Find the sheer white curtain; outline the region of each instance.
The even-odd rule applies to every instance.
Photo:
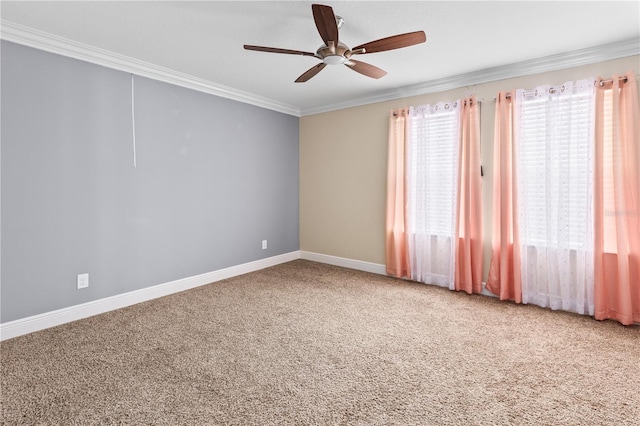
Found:
[[[518,193],[518,215],[521,245],[522,295],[523,303],[593,315],[594,250],[593,233],[593,195],[594,109],[594,80],[582,80],[577,82],[569,82],[560,87],[542,86],[532,91],[517,90],[515,106],[515,141]]]
[[[411,279],[454,289],[456,201],[460,102],[456,101],[451,103],[442,103],[411,108],[409,112],[409,131],[406,157],[408,246]]]

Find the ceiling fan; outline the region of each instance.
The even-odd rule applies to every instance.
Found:
[[[344,21],[340,16],[336,16],[330,6],[312,4],[312,10],[315,24],[324,43],[315,53],[302,51],[251,45],[244,45],[244,49],[265,52],[309,56],[317,57],[321,62],[305,72],[295,80],[296,83],[305,82],[312,78],[328,65],[339,65],[343,64],[355,71],[371,78],[378,79],[387,74],[384,70],[364,62],[354,60],[351,56],[379,52],[402,48],[425,42],[427,37],[423,31],[418,31],[392,36],[362,44],[351,49],[339,40],[338,31]]]

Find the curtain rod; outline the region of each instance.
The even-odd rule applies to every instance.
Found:
[[[447,102],[447,104],[452,103],[455,105],[458,101],[465,105],[469,104],[471,107],[473,104],[473,100],[470,98],[464,98],[466,99],[461,99],[457,101]],[[393,117],[397,117],[400,115],[405,116],[409,111],[409,107],[408,107],[404,109],[401,109],[401,114],[398,113],[398,111],[393,111],[392,114]],[[479,105],[482,101],[482,99],[475,98],[475,103]]]
[[[603,80],[600,81],[600,86],[602,87],[607,83],[612,83],[613,81],[612,77],[611,79]],[[627,76],[619,76],[618,79],[619,81],[622,80],[626,83],[628,80]]]
[[[611,79],[601,80],[599,86],[602,87],[606,84],[613,82],[613,78],[609,78]],[[619,76],[618,79],[619,81],[623,81],[626,83],[628,80],[627,76]],[[511,94],[506,92],[505,97],[505,98],[509,99],[511,98]],[[552,88],[551,87],[550,92],[550,93],[554,93],[556,91]],[[598,82],[594,82],[594,86],[598,84]],[[525,92],[525,94],[531,93],[535,93],[533,92]],[[496,100],[496,98],[493,99]]]
[[[600,87],[603,87],[605,84],[614,82],[613,81],[613,78],[608,79],[600,81]],[[626,83],[628,80],[627,76],[619,76],[618,79],[619,81],[623,81]],[[511,94],[507,92],[505,97],[508,99],[511,98]],[[484,99],[477,98],[477,103],[481,103]],[[398,113],[394,111],[392,115],[395,117],[398,117]],[[594,85],[598,84],[594,81]],[[495,101],[496,99],[497,98],[492,99]]]

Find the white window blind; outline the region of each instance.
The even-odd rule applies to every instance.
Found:
[[[459,111],[457,103],[440,103],[434,106],[428,105],[410,109],[411,121],[411,129],[410,146],[408,150],[409,160],[409,207],[410,227],[412,232],[425,234],[447,236],[452,235],[455,217],[454,207],[456,193]]]
[[[607,238],[604,239],[604,251],[607,253],[617,253],[617,248],[616,215],[626,213],[616,211],[614,179],[614,169],[615,159],[621,154],[616,151],[617,145],[613,144],[613,89],[604,91],[603,129],[604,131],[603,137],[604,141],[602,154],[603,176],[603,201],[604,207],[603,230]]]
[[[558,88],[543,86],[532,92],[518,91],[518,121],[517,148],[519,203],[519,212],[522,231],[521,240],[523,244],[560,246],[578,249],[583,249],[591,244],[588,231],[592,223],[593,151],[593,81],[581,81],[577,83],[568,83]]]

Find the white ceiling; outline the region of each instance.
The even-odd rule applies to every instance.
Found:
[[[16,2],[3,0],[0,4],[4,39],[15,40],[10,33],[35,31],[40,36],[54,35],[58,44],[68,41],[101,49],[193,78],[203,85],[208,84],[245,97],[267,100],[277,109],[302,114],[367,102],[377,97],[412,94],[408,89],[460,75],[470,76],[509,65],[579,51],[613,43],[626,43],[636,55],[640,53],[640,1],[582,1],[415,1],[411,2],[317,1],[333,7],[335,14],[343,17],[346,23],[340,30],[340,40],[350,46],[405,32],[425,30],[427,43],[402,49],[359,56],[359,60],[371,63],[387,71],[388,75],[379,80],[370,79],[343,66],[329,66],[306,83],[293,83],[297,77],[319,61],[314,58],[243,50],[243,44],[250,44],[314,52],[322,43],[314,24],[310,2],[304,1],[231,1],[150,1]]]

